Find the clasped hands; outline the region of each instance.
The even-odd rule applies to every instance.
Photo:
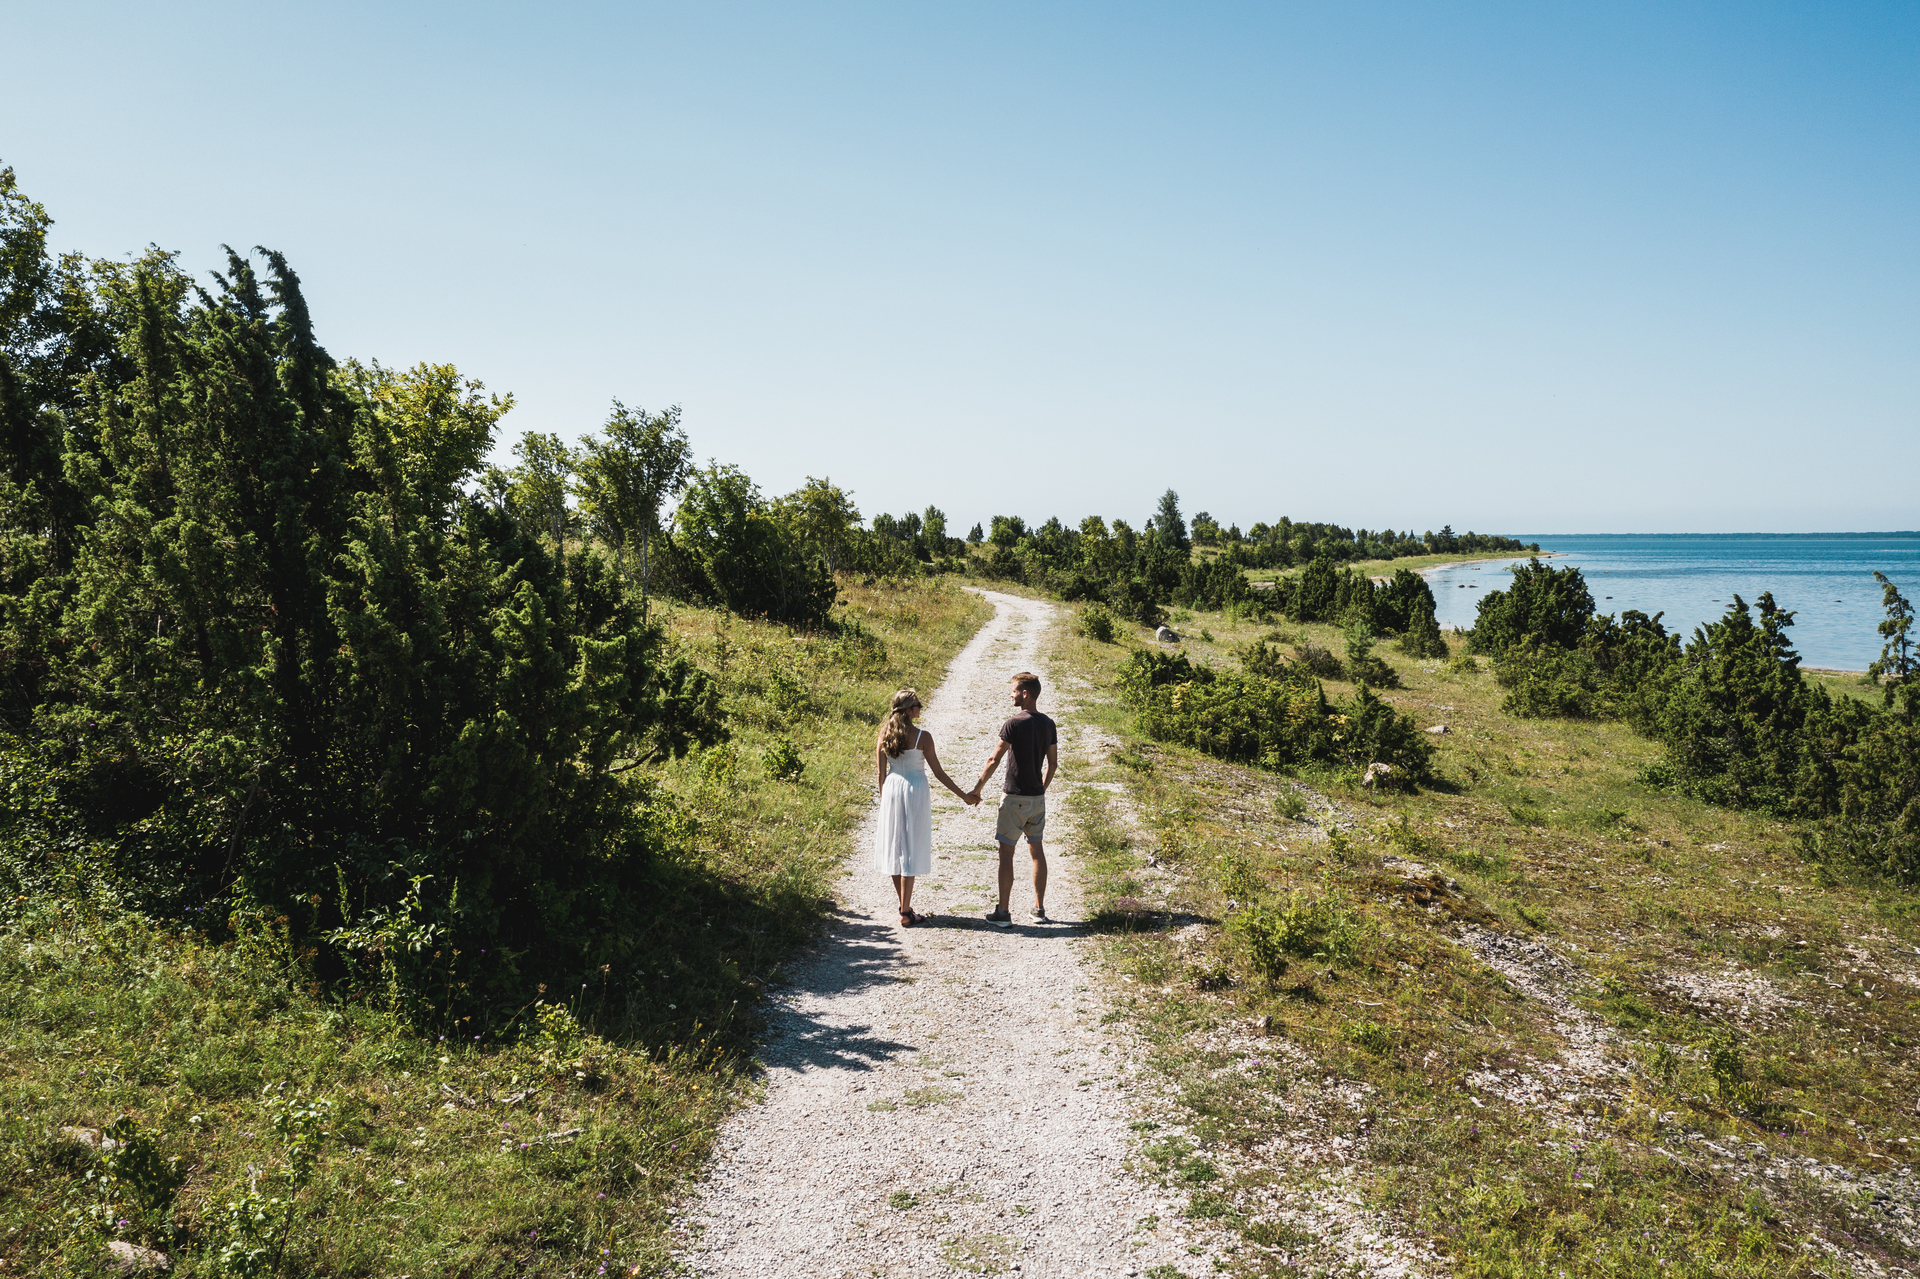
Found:
[[[960,797],[967,806],[977,806],[981,801],[982,785],[977,785],[970,791],[963,793]]]

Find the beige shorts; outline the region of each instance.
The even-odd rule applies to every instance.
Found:
[[[996,840],[1003,845],[1011,845],[1023,836],[1031,843],[1042,842],[1046,816],[1044,795],[1032,796],[1008,794],[1003,796],[997,817]]]

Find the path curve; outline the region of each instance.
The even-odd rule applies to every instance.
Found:
[[[685,1219],[696,1241],[684,1260],[702,1275],[880,1276],[1017,1270],[1024,1276],[1134,1275],[1165,1264],[1198,1274],[1207,1263],[1176,1218],[1180,1205],[1127,1173],[1130,1053],[1099,1025],[1103,1006],[1083,931],[1074,831],[1061,803],[1049,803],[1050,924],[1033,923],[1024,849],[1017,857],[1013,929],[999,930],[981,921],[995,883],[994,793],[970,810],[935,783],[935,870],[916,889],[915,907],[938,914],[928,927],[898,929],[891,884],[871,869],[871,818],[853,842],[829,938],[789,968],[790,980],[769,1011],[764,1100],[730,1118],[720,1134],[709,1178]],[[997,612],[957,656],[923,716],[950,774],[964,786],[977,776],[1010,709],[1007,677],[1024,668],[1041,675],[1044,707],[1060,719],[1063,766],[1083,736],[1046,665],[1045,634],[1059,611],[1045,602],[983,591]],[[1049,800],[1074,783],[1064,770]]]

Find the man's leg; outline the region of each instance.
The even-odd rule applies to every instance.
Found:
[[[1010,895],[1014,880],[1013,857],[1016,845],[1011,842],[998,842],[999,860],[998,885],[999,892],[998,910],[1004,912],[1009,910]]]
[[[1048,873],[1042,840],[1035,839],[1028,842],[1032,861],[1036,911],[1044,912],[1044,902]],[[1003,865],[1007,868],[1003,877],[1003,884],[1010,886],[1011,876],[1011,848],[1003,846]],[[1004,907],[1008,888],[1003,886],[1002,898]]]

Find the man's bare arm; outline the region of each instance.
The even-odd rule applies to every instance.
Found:
[[[1008,749],[1008,743],[1003,740],[998,743],[992,755],[985,766],[972,792],[976,794],[982,791],[992,776]]]
[[[1041,787],[1042,794],[1049,788],[1057,770],[1058,760],[1057,742],[1049,745],[1047,750],[1046,761]]]

